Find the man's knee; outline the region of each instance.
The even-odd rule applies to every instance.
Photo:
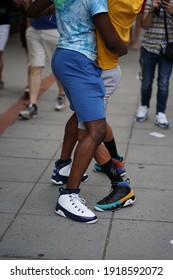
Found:
[[[107,130],[106,121],[107,120],[103,119],[101,120],[90,122],[89,122],[85,124],[87,132],[89,132],[89,133],[94,140],[100,143],[102,142],[106,135]]]

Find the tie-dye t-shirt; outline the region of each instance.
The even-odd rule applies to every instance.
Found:
[[[108,12],[107,0],[51,0],[55,5],[57,24],[58,31],[60,35],[60,39],[59,39],[57,47],[59,48],[63,48],[77,51],[85,55],[92,60],[95,60],[96,56],[96,34],[95,25],[93,24],[92,17],[97,14],[104,12]]]

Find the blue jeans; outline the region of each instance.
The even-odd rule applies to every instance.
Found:
[[[158,66],[157,88],[157,95],[156,114],[159,112],[165,113],[166,109],[166,106],[169,93],[169,80],[171,75],[173,64],[172,62],[167,62],[165,58],[162,49],[160,53],[161,54],[156,54],[149,52],[144,48],[141,48],[141,52],[140,61],[142,69],[142,75],[141,96],[141,105],[145,106],[150,107],[150,101],[152,93],[152,86],[155,75],[156,66]]]

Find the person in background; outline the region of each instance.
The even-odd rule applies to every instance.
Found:
[[[10,27],[10,17],[11,11],[13,4],[12,0],[1,0],[0,3],[0,89],[3,89],[4,85],[3,74],[4,65],[3,54],[9,37]]]
[[[158,69],[157,86],[156,107],[156,111],[155,124],[160,127],[167,130],[170,126],[166,114],[166,109],[169,92],[169,80],[171,76],[173,63],[166,60],[165,55],[166,43],[167,43],[166,39],[164,21],[164,14],[166,11],[166,19],[168,31],[169,39],[170,42],[173,42],[173,0],[169,0],[169,2],[158,0],[146,0],[145,6],[141,21],[142,26],[145,30],[144,36],[141,45],[140,61],[142,70],[141,89],[141,104],[138,109],[136,113],[136,121],[141,122],[147,120],[150,106],[150,102],[152,94],[152,88],[155,75],[156,67],[157,65]]]
[[[44,16],[35,19],[31,19],[29,28],[27,28],[26,33],[29,63],[30,67],[30,74],[29,76],[30,86],[29,102],[24,109],[19,114],[19,118],[27,120],[38,115],[38,108],[37,104],[39,93],[41,87],[42,77],[41,75],[46,64],[46,59],[48,58],[50,62],[51,60],[58,41],[59,35],[57,31],[56,21],[55,14],[52,16]],[[56,79],[58,89],[58,93],[57,102],[55,108],[57,110],[63,110],[66,106],[66,100],[64,92],[60,82]]]
[[[28,64],[28,49],[27,45],[26,36],[26,31],[27,29],[30,25],[30,19],[27,18],[26,14],[26,10],[24,6],[23,0],[13,0],[13,4],[14,3],[16,7],[18,7],[20,13],[19,14],[19,29],[20,39],[22,46],[24,49],[26,54],[27,60],[27,65],[28,65],[27,69],[27,85],[24,91],[24,98],[29,99],[29,94],[30,90],[29,86],[30,68],[30,66]]]

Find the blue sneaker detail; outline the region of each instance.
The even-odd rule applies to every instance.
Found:
[[[66,161],[65,163],[61,163],[60,159],[55,162],[55,167],[53,171],[53,173],[51,177],[51,182],[57,185],[62,185],[67,184],[67,183],[71,168],[72,160]],[[86,182],[88,179],[89,177],[86,173],[83,175],[82,182]]]

